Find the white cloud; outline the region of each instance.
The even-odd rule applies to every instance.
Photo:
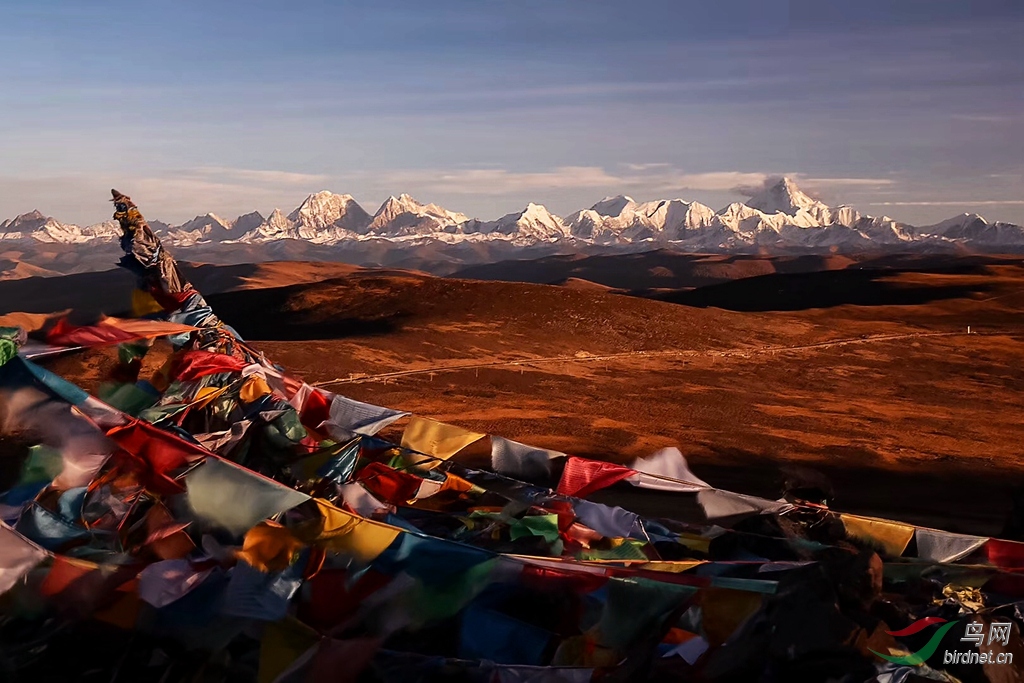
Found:
[[[376,173],[363,173],[351,175],[349,179],[400,189],[414,186],[419,191],[434,191],[452,194],[483,195],[505,195],[540,189],[595,188],[617,183],[619,179],[599,167],[565,166],[548,171],[532,172],[514,172],[501,169],[485,168],[450,170],[432,169],[387,171]]]
[[[182,175],[204,178],[213,178],[222,181],[231,181],[272,185],[301,185],[305,187],[328,181],[330,176],[319,174],[312,174],[271,170],[255,170],[220,167],[203,167],[186,171]]]
[[[802,174],[793,174],[794,180],[805,183],[809,185],[818,184],[832,186],[854,186],[877,187],[894,185],[895,181],[890,178],[815,178],[803,176]]]
[[[396,191],[435,192],[448,194],[505,196],[531,191],[547,191],[553,189],[587,189],[619,191],[643,189],[648,192],[669,192],[689,190],[731,191],[738,186],[763,183],[769,174],[732,171],[701,173],[686,173],[667,164],[628,164],[618,173],[596,166],[565,166],[543,171],[520,172],[489,168],[447,170],[439,169],[420,169],[351,174],[338,179],[361,184],[369,183],[376,187],[386,187],[390,193]]]
[[[632,171],[645,171],[653,169],[668,168],[672,166],[671,164],[663,162],[656,163],[627,163],[623,166]]]

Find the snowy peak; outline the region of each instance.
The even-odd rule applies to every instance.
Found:
[[[590,209],[572,214],[566,221],[570,233],[576,238],[591,240],[603,244],[681,240],[687,234],[700,230],[709,224],[714,213],[710,208],[695,202],[687,202],[680,199],[651,201],[637,204],[631,197],[619,196],[603,200]]]
[[[413,235],[425,235],[442,232],[452,232],[458,225],[469,221],[469,217],[463,214],[449,211],[435,204],[423,204],[406,194],[402,194],[397,197],[391,196],[383,202],[367,228],[367,233],[383,236],[393,237]]]
[[[119,239],[122,234],[119,224],[116,220],[111,219],[100,223],[88,226],[82,229],[82,233],[99,240],[112,241]]]
[[[404,213],[421,214],[426,207],[405,193],[397,197],[393,195],[388,197],[379,208],[373,217],[373,222],[375,226],[385,224],[395,219]]]
[[[51,217],[47,217],[44,223],[30,232],[30,237],[37,242],[48,243],[74,244],[88,242],[91,238],[79,226],[71,224],[63,224]]]
[[[752,218],[761,218],[778,212],[767,212],[753,207],[747,204],[738,202],[733,202],[715,214],[720,218],[728,220],[744,220]]]
[[[464,233],[479,233],[485,235],[501,235],[533,241],[550,241],[567,237],[569,232],[562,219],[548,211],[544,206],[532,203],[520,212],[510,213],[494,221],[483,222],[479,221],[468,221],[460,227]]]
[[[12,219],[0,223],[0,232],[20,232],[25,233],[30,232],[43,226],[49,218],[37,210],[19,215]]]
[[[922,227],[921,230],[927,233],[941,235],[951,230],[960,229],[973,224],[977,224],[985,226],[989,223],[981,216],[975,213],[964,213],[945,220],[933,225]]]
[[[184,232],[200,231],[204,236],[216,232],[228,232],[232,228],[229,222],[212,213],[208,213],[201,216],[197,216],[189,221],[179,226],[172,227],[171,230],[176,230]]]
[[[746,201],[745,206],[755,209],[766,215],[782,214],[792,217],[798,227],[821,227],[837,223],[851,228],[861,218],[860,214],[848,206],[830,207],[804,193],[791,179],[783,177]]]
[[[336,228],[358,232],[364,231],[370,222],[370,216],[349,194],[337,195],[326,190],[310,195],[288,216],[289,220],[310,231],[320,231]]]
[[[166,237],[173,246],[188,246],[208,242],[217,242],[226,240],[233,236],[231,224],[227,221],[212,213],[196,217],[178,226],[172,226],[166,230]]]
[[[746,206],[753,208],[768,214],[783,213],[795,217],[800,210],[811,211],[817,208],[827,206],[805,194],[791,179],[784,177],[779,180],[745,202]]]
[[[634,200],[630,197],[623,195],[618,195],[611,197],[606,197],[592,206],[590,210],[595,212],[599,215],[608,217],[619,216],[627,207],[635,204]]]
[[[240,235],[257,228],[264,223],[265,219],[257,210],[240,216],[233,221],[231,227],[232,231]]]
[[[294,222],[288,219],[280,209],[275,208],[269,217],[254,228],[244,233],[237,241],[244,243],[256,243],[272,241],[283,239],[298,239]]]
[[[919,238],[929,238],[986,245],[992,247],[1019,247],[1024,237],[1024,228],[1012,224],[1000,222],[989,222],[978,214],[972,213],[964,213],[934,225],[913,229]]]
[[[269,225],[280,227],[290,224],[290,222],[283,214],[280,209],[276,208],[274,210],[268,218],[266,222]]]

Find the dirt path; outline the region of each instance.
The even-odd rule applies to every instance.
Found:
[[[746,357],[790,351],[800,351],[826,349],[850,345],[929,337],[968,336],[966,331],[950,332],[926,332],[899,334],[872,335],[799,345],[767,346],[759,348],[727,350],[678,350],[640,351],[601,355],[581,354],[570,356],[559,356],[479,363],[471,361],[450,363],[423,368],[370,375],[358,375],[318,382],[312,386],[321,387],[340,384],[383,381],[408,376],[474,369],[522,366],[547,363],[610,361],[641,357],[645,358],[656,357]],[[976,335],[981,333],[971,332]]]

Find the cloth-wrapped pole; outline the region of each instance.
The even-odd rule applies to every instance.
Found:
[[[207,348],[220,345],[231,338],[238,339],[237,333],[219,319],[199,292],[185,279],[172,255],[166,250],[130,197],[112,188],[114,208],[113,218],[118,221],[122,231],[120,245],[124,253],[118,265],[137,275],[139,292],[152,298],[159,306],[167,320],[200,328],[196,340],[198,348]],[[188,338],[173,339],[179,347],[187,342]]]

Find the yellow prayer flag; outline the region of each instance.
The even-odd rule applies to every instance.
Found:
[[[163,312],[163,308],[149,293],[135,288],[132,293],[132,299],[131,310],[133,317],[140,318],[155,313]]]
[[[254,374],[249,377],[240,389],[239,396],[240,400],[245,403],[252,403],[266,395],[271,394],[272,392],[267,382],[264,378]]]
[[[444,460],[448,459],[469,445],[483,438],[485,434],[472,432],[459,427],[420,417],[412,417],[409,422],[403,434],[401,445],[406,448]]]
[[[706,639],[712,646],[716,647],[727,641],[740,625],[762,606],[763,596],[754,592],[712,587],[700,589],[695,601],[700,605],[702,613],[702,625]]]
[[[225,393],[227,387],[220,387],[220,388],[209,386],[199,388],[191,404],[196,408],[202,408],[209,404],[214,399]]]
[[[320,510],[323,520],[323,527],[312,541],[330,552],[350,554],[364,562],[368,562],[379,556],[397,537],[401,530],[379,522],[365,519],[340,509],[321,499],[314,499]]]
[[[283,620],[266,624],[260,646],[259,658],[258,683],[272,683],[297,659],[319,642],[319,635],[316,631],[293,618],[289,617]]]
[[[265,572],[281,571],[288,567],[303,545],[290,531],[277,523],[269,520],[260,523],[248,531],[244,538],[242,550],[236,552],[237,556],[255,568]]]
[[[892,521],[841,514],[840,516],[848,535],[859,540],[870,542],[882,547],[886,554],[895,557],[900,557],[914,535],[914,527]]]
[[[710,544],[711,539],[694,534],[680,533],[677,539],[679,543],[693,550],[705,553],[709,552]]]

